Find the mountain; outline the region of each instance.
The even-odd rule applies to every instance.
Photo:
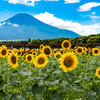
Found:
[[[17,39],[26,39],[31,38],[32,40],[35,39],[46,39],[59,38],[63,37],[70,38],[79,37],[80,35],[72,31],[64,29],[60,29],[49,25],[42,22],[38,20],[32,16],[28,14],[22,13],[20,13],[4,21],[0,22],[0,40],[4,40]]]

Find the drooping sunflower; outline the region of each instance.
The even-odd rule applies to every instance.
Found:
[[[48,57],[50,57],[52,55],[52,51],[50,47],[51,46],[44,46],[42,49],[42,54],[44,54]]]
[[[83,48],[79,46],[76,50],[76,53],[81,55],[83,52]]]
[[[59,52],[58,52],[54,53],[54,55],[55,59],[59,60],[61,58],[62,54]]]
[[[17,54],[13,53],[11,53],[8,57],[9,65],[13,67],[14,68],[18,67],[18,58]]]
[[[34,59],[32,54],[28,54],[27,56],[26,54],[26,61],[30,63],[32,63]]]
[[[100,66],[97,70],[96,68],[96,75],[99,79],[100,77]]]
[[[41,54],[37,56],[36,57],[34,61],[35,66],[37,66],[39,68],[45,67],[47,65],[48,61],[48,60],[45,54]]]
[[[5,58],[8,54],[7,47],[6,46],[2,46],[0,49],[0,56],[1,58]]]
[[[71,47],[71,43],[67,40],[64,40],[61,45],[62,45],[62,48],[65,49],[69,49]]]
[[[60,60],[60,64],[62,65],[58,66],[64,70],[64,72],[65,72],[74,70],[77,66],[78,62],[77,58],[75,54],[71,52],[67,52],[69,53],[62,55],[61,59]]]
[[[100,50],[98,48],[94,48],[93,47],[92,52],[94,55],[95,56],[99,55],[100,54]]]

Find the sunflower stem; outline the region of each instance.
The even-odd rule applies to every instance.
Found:
[[[23,91],[22,87],[23,89],[22,84],[22,76],[20,72],[21,72],[21,64],[20,66],[21,62],[19,59],[19,73],[20,85],[20,92],[23,93]]]
[[[63,72],[64,80],[64,86],[65,84],[65,74],[67,73]],[[64,96],[65,100],[67,100],[66,97],[66,89],[64,89],[65,97]]]
[[[45,97],[45,81],[43,77],[43,88],[44,100],[46,100]],[[46,73],[44,71],[44,67],[42,70],[43,70],[43,73]]]
[[[8,72],[7,63],[7,57],[6,60],[6,85],[8,81],[7,78],[7,70]],[[6,93],[7,91],[7,85],[6,87]]]

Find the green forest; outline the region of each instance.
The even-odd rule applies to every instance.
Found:
[[[66,37],[59,38],[49,39],[39,40],[41,39],[31,40],[30,38],[26,41],[18,41],[12,43],[14,44],[46,44],[50,43],[51,44],[62,43],[63,40],[68,40],[72,43],[100,43],[100,34],[95,34],[97,35],[93,34],[95,35],[84,36],[73,38],[64,38]],[[3,44],[7,41],[3,41],[1,42],[0,43],[1,44]],[[10,42],[7,42],[9,45],[11,41],[8,41]]]

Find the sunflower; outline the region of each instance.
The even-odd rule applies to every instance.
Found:
[[[61,58],[62,54],[60,52],[56,52],[54,55],[55,59],[59,60]]]
[[[69,69],[70,71],[74,70],[75,67],[76,69],[78,62],[77,58],[75,54],[71,52],[67,52],[69,53],[62,55],[62,56],[60,60],[60,64],[62,65],[58,66],[64,70],[64,72],[67,72]]]
[[[100,77],[100,66],[97,70],[96,68],[96,75],[99,79]]]
[[[86,52],[87,48],[85,47],[83,47],[83,51]]]
[[[61,45],[62,45],[62,48],[65,49],[69,49],[71,47],[71,43],[67,40],[64,40]]]
[[[83,52],[83,48],[79,46],[76,50],[76,53],[81,55]]]
[[[41,44],[40,46],[40,50],[42,50],[43,46],[45,45]]]
[[[100,50],[98,48],[94,48],[93,47],[92,52],[94,55],[95,56],[99,55],[100,54]]]
[[[45,67],[48,62],[48,60],[45,54],[41,54],[36,57],[34,62],[35,66],[37,66],[39,68]]]
[[[8,49],[8,55],[12,53],[13,51],[10,49]]]
[[[32,52],[32,55],[35,56],[38,54],[36,52]]]
[[[2,46],[0,49],[0,56],[1,58],[5,58],[8,54],[7,47],[6,46]]]
[[[46,55],[48,57],[50,57],[52,55],[52,51],[50,47],[51,46],[44,46],[42,49],[42,53]]]
[[[33,54],[30,54],[26,55],[26,60],[27,62],[32,63],[34,59],[32,55]]]
[[[16,68],[18,65],[18,59],[17,54],[13,53],[11,53],[8,57],[9,65],[13,67],[14,68]]]
[[[19,57],[22,55],[22,51],[19,50],[17,53]]]

